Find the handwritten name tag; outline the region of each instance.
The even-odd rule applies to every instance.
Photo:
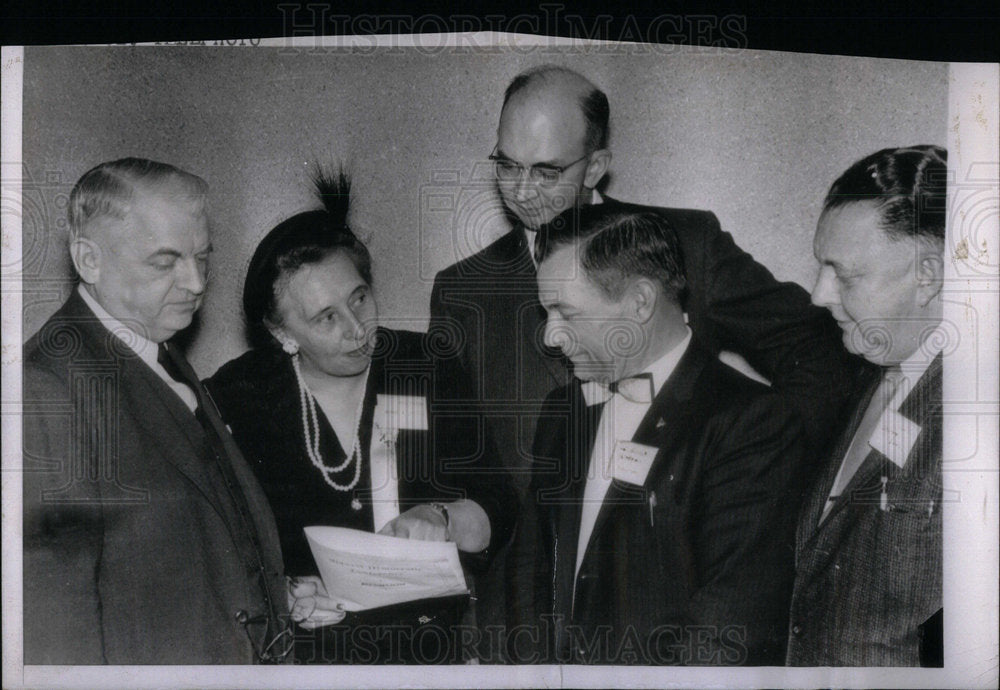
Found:
[[[896,465],[901,468],[906,464],[907,458],[921,431],[921,426],[915,423],[893,410],[887,410],[880,419],[875,430],[869,440],[869,445],[891,460]]]
[[[419,396],[413,396],[391,395],[377,395],[376,418],[380,420],[383,428],[391,430],[407,429],[412,430],[428,430],[428,420],[425,397]]]
[[[612,473],[613,479],[639,486],[643,485],[658,451],[656,447],[649,446],[629,441],[617,441],[614,449],[612,463]]]

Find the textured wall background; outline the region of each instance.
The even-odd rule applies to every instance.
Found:
[[[72,286],[66,244],[65,200],[76,178],[98,162],[133,155],[163,160],[199,174],[210,183],[213,236],[212,281],[191,346],[192,363],[204,376],[245,349],[239,304],[245,267],[257,242],[278,220],[316,205],[310,195],[306,165],[315,160],[346,159],[355,180],[352,226],[367,240],[375,260],[376,291],[384,318],[418,331],[425,327],[434,272],[487,244],[505,231],[484,160],[493,147],[503,87],[521,69],[548,62],[570,66],[591,77],[611,100],[613,165],[606,192],[635,202],[712,209],[737,242],[781,278],[810,287],[816,273],[810,242],[823,195],[834,178],[854,160],[881,147],[922,143],[945,144],[948,70],[946,64],[755,52],[730,52],[572,49],[427,55],[408,48],[370,55],[274,48],[30,47],[25,50],[23,115],[25,340],[57,308]]]

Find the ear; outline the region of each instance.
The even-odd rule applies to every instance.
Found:
[[[590,154],[590,160],[587,167],[583,183],[586,188],[593,189],[605,175],[610,166],[612,155],[611,151],[607,149],[600,149]]]
[[[934,249],[921,247],[919,251],[915,268],[917,281],[917,296],[920,306],[924,307],[939,295],[943,286],[944,263],[941,252]]]
[[[641,277],[634,280],[628,290],[628,294],[631,301],[632,316],[640,323],[647,323],[655,313],[660,294],[655,284],[647,278]]]
[[[265,319],[264,324],[270,334],[281,345],[283,350],[289,354],[294,354],[299,350],[299,345],[295,339],[287,334],[283,328]]]
[[[92,285],[99,281],[100,275],[102,252],[100,245],[91,239],[84,237],[71,238],[69,249],[72,261],[77,272],[84,283]]]

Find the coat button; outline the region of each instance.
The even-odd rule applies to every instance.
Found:
[[[792,630],[793,634],[797,635],[801,634],[802,630],[801,626],[797,625],[793,625]]]

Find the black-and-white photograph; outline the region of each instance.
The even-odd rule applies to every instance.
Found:
[[[4,537],[4,684],[19,687],[573,686],[832,686],[991,687],[997,680],[997,447],[998,65],[764,51],[739,44],[740,18],[720,18],[703,44],[576,40],[498,32],[254,39],[167,44],[30,46],[3,49]]]

